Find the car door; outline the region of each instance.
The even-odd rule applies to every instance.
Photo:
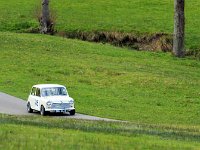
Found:
[[[40,88],[36,88],[36,93],[34,98],[35,104],[35,110],[41,111],[40,110],[41,96]]]
[[[36,87],[33,87],[29,96],[29,101],[31,105],[31,108],[34,109],[35,109],[35,99],[36,91]]]

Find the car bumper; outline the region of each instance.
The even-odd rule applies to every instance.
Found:
[[[44,111],[53,112],[64,112],[62,113],[66,112],[70,112],[71,110],[75,110],[75,108],[66,108],[64,109],[47,109]]]

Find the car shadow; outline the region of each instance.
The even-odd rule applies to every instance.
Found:
[[[70,116],[70,113],[66,112],[68,113],[59,113],[49,112],[44,116]],[[38,111],[33,111],[33,114],[40,115],[40,112]]]

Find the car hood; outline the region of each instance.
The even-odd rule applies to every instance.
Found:
[[[51,101],[53,103],[69,103],[70,100],[74,100],[70,97],[68,96],[50,96],[48,97],[44,97],[44,100],[47,101]]]

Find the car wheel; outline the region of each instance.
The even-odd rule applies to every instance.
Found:
[[[40,110],[40,114],[43,116],[47,115],[46,114],[44,106],[41,106]]]
[[[32,113],[33,112],[33,108],[32,110],[31,106],[29,101],[27,104],[27,111],[28,113]]]
[[[76,109],[72,110],[68,113],[70,113],[70,115],[75,115],[75,110]]]

